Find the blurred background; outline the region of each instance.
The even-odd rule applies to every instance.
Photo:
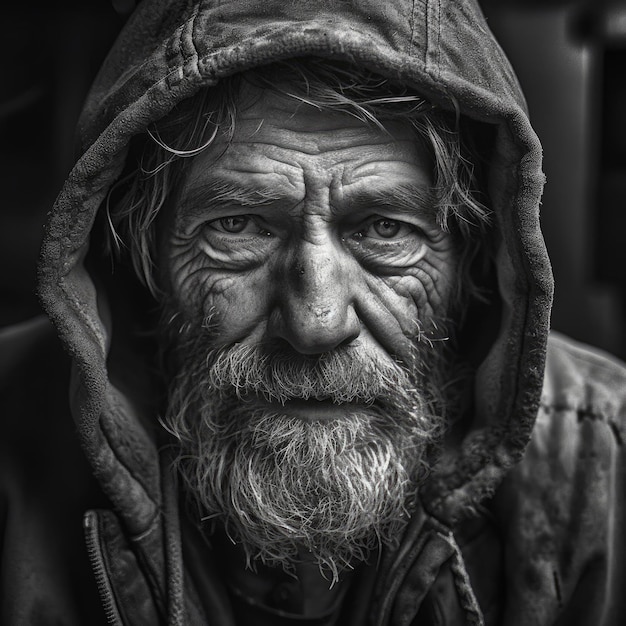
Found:
[[[482,5],[490,26],[515,67],[529,104],[531,119],[543,143],[547,184],[543,200],[542,223],[557,282],[552,327],[626,359],[626,0],[482,0]],[[0,327],[28,318],[40,312],[35,294],[36,264],[45,218],[73,162],[73,134],[81,104],[98,67],[136,2],[132,0],[30,0],[28,4],[13,4],[0,10],[0,53],[5,61],[0,92],[0,175],[3,189],[0,213]]]

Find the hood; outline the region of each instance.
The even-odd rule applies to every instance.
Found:
[[[452,525],[494,490],[506,472],[521,458],[533,427],[541,392],[552,289],[551,273],[539,226],[538,211],[543,182],[540,145],[528,121],[523,97],[513,72],[474,0],[309,0],[302,2],[279,0],[144,0],[126,25],[95,81],[79,124],[79,157],[51,213],[41,256],[40,295],[74,361],[71,402],[81,441],[97,476],[131,533],[140,536],[157,518],[162,502],[149,367],[140,360],[142,338],[130,335],[121,342],[120,301],[129,301],[121,277],[95,273],[87,260],[91,231],[109,190],[122,173],[131,139],[168,113],[180,101],[234,73],[282,59],[311,55],[350,61],[406,85],[444,109],[453,110],[491,129],[494,139],[487,176],[493,220],[498,292],[496,328],[486,328],[475,380],[473,423],[457,447],[453,462],[435,471],[423,489],[424,504],[432,515]]]

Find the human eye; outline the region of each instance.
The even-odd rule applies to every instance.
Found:
[[[431,237],[427,234],[427,230],[419,225],[401,220],[392,215],[385,216],[378,214],[374,214],[351,227],[347,228],[343,237],[344,244],[361,264],[371,271],[381,273],[392,273],[405,270],[418,264],[432,243]]]
[[[352,236],[356,239],[362,239],[366,238],[391,241],[395,240],[399,240],[418,232],[417,227],[408,223],[394,219],[376,216]]]
[[[258,219],[250,215],[235,215],[231,216],[227,216],[215,219],[206,224],[211,229],[225,235],[269,235],[268,231],[261,226]]]

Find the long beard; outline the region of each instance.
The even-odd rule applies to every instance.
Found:
[[[441,389],[445,358],[437,343],[416,348],[410,363],[404,367],[387,357],[373,357],[358,348],[344,348],[312,358],[284,349],[239,345],[211,350],[209,333],[199,325],[187,325],[171,335],[172,362],[177,369],[171,383],[168,409],[162,423],[176,440],[178,452],[175,464],[190,499],[197,505],[201,518],[219,524],[245,551],[250,565],[257,561],[291,570],[295,560],[304,556],[317,562],[323,573],[335,580],[341,570],[367,559],[381,544],[394,546],[414,507],[417,491],[438,446],[445,424]],[[346,407],[345,417],[322,421],[303,420],[281,412],[281,406],[293,399],[327,400]]]

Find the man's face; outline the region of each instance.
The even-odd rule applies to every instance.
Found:
[[[386,123],[384,133],[348,115],[332,115],[267,92],[248,94],[253,103],[238,116],[235,135],[228,146],[222,139],[194,160],[182,190],[171,237],[170,278],[177,301],[191,314],[214,312],[221,343],[287,342],[299,354],[314,355],[356,342],[372,353],[382,351],[402,357],[407,339],[416,335],[416,324],[445,314],[454,278],[452,272],[454,253],[450,236],[439,228],[431,199],[432,165],[424,149],[418,144],[408,123]]]
[[[441,365],[439,344],[455,283],[456,255],[451,236],[438,227],[433,196],[432,163],[407,122],[387,121],[381,130],[346,114],[330,113],[268,91],[246,87],[231,141],[219,139],[190,163],[167,235],[165,262],[170,294],[168,312],[185,321],[169,338],[177,353],[179,375],[173,385],[170,422],[184,423],[188,441],[203,440],[182,452],[188,457],[202,457],[185,477],[203,505],[235,527],[233,533],[270,561],[274,555],[239,526],[257,514],[266,516],[257,525],[266,535],[270,518],[292,539],[291,556],[300,542],[312,553],[324,540],[314,527],[345,526],[357,505],[368,509],[349,529],[364,550],[370,547],[367,533],[394,517],[403,517],[406,496],[413,488],[428,432],[433,424]],[[264,481],[272,492],[290,492],[280,507],[290,520],[277,521],[279,513],[259,513],[275,495],[257,493]],[[227,517],[235,499],[256,501],[256,512],[245,511],[238,523]],[[240,486],[225,482],[235,463],[242,465],[236,482],[251,481],[246,492],[232,495]],[[325,552],[339,550],[333,543]]]

